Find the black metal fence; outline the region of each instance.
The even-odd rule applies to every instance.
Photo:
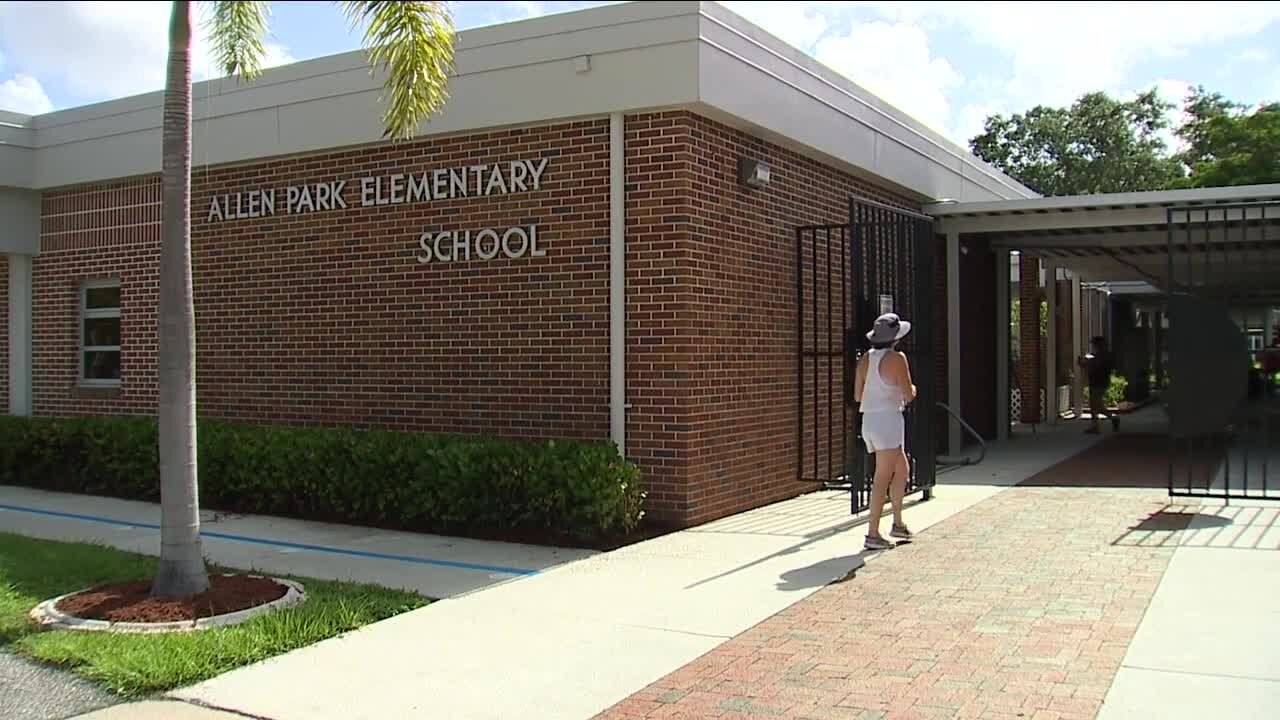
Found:
[[[852,380],[858,357],[869,348],[864,335],[881,312],[894,311],[913,322],[913,331],[899,348],[907,354],[919,395],[907,412],[907,446],[913,469],[907,492],[929,492],[935,482],[934,415],[935,400],[934,333],[934,269],[936,242],[932,220],[927,216],[867,201],[851,200],[849,224],[805,226],[797,229],[797,431],[798,480],[849,489],[853,514],[867,509],[874,462],[860,439],[860,420],[853,398]]]
[[[851,364],[870,348],[864,334],[881,313],[894,312],[913,323],[912,331],[899,346],[908,359],[919,395],[906,411],[906,446],[912,472],[907,485],[908,494],[923,491],[927,497],[936,480],[935,449],[936,376],[935,323],[935,265],[937,242],[932,217],[867,201],[852,201],[850,207],[854,264],[852,269],[855,281],[861,290],[853,310],[853,341]],[[864,508],[869,503],[870,479],[874,473],[874,457],[859,443],[853,476],[861,480],[855,492],[855,507]],[[856,426],[860,437],[860,420],[858,416]]]
[[[852,322],[851,301],[858,289],[851,284],[850,261],[851,244],[848,224],[801,227],[797,229],[796,253],[798,322],[797,413],[798,480],[819,483],[829,487],[848,486],[853,459],[852,365],[845,346],[847,331]]]
[[[1277,474],[1280,456],[1280,326],[1275,326],[1280,300],[1280,203],[1250,203],[1173,208],[1168,211],[1168,385],[1165,396],[1170,426],[1168,481],[1169,495],[1227,499],[1280,499]]]

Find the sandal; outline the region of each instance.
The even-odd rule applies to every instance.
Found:
[[[895,544],[880,537],[873,537],[868,535],[865,540],[865,548],[869,550],[883,550],[893,548]]]

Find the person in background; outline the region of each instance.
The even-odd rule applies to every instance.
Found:
[[[913,535],[902,519],[902,506],[909,466],[905,451],[905,425],[903,413],[906,405],[915,399],[916,393],[906,356],[895,349],[898,342],[910,332],[911,324],[891,312],[878,317],[872,330],[866,334],[872,349],[858,360],[855,376],[854,396],[862,416],[862,436],[868,450],[876,455],[876,465],[870,498],[868,529],[865,546],[869,551],[892,548],[895,544],[880,535],[880,521],[887,492],[891,496],[893,519],[891,536],[908,540]]]
[[[1080,359],[1080,364],[1085,372],[1088,384],[1091,425],[1085,433],[1094,434],[1100,433],[1099,420],[1105,412],[1111,421],[1113,430],[1118,431],[1120,419],[1118,415],[1105,411],[1105,396],[1114,368],[1112,355],[1108,348],[1104,336],[1095,336],[1091,342],[1091,352]]]

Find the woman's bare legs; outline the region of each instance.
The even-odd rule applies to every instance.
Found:
[[[879,528],[881,516],[888,492],[896,473],[897,467],[895,454],[901,455],[901,449],[881,451],[875,452],[876,462],[876,468],[869,500],[868,537],[878,539],[882,539]],[[899,492],[899,496],[895,501],[894,510],[896,518],[901,498]]]
[[[902,517],[902,508],[906,482],[909,476],[909,464],[903,449],[899,448],[890,453],[894,463],[894,471],[890,486],[893,519],[894,527],[905,528],[905,524]]]

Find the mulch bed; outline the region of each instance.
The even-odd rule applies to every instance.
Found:
[[[222,575],[210,574],[210,590],[193,596],[181,597],[150,596],[151,580],[144,580],[105,584],[64,598],[56,604],[57,610],[80,618],[119,622],[154,623],[187,621],[244,610],[271,602],[284,596],[289,588],[268,578],[239,575]]]

